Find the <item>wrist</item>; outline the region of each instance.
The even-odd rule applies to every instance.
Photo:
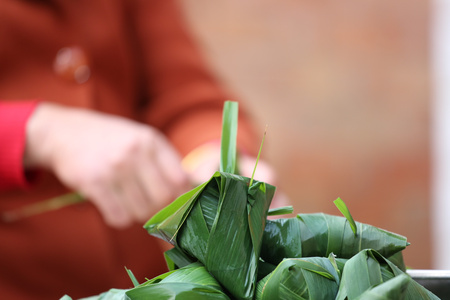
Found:
[[[29,118],[26,127],[26,136],[25,149],[23,159],[23,164],[26,169],[39,168],[43,168],[47,169],[50,168],[50,156],[52,146],[51,144],[50,137],[51,130],[56,129],[53,127],[58,126],[55,121],[55,110],[59,109],[56,105],[43,102],[38,104],[34,111]]]

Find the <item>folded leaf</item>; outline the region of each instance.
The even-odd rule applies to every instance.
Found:
[[[339,285],[339,278],[338,273],[329,259],[320,257],[308,257],[310,258],[292,259],[285,259],[279,264],[273,272],[258,282],[257,290],[255,299],[260,300],[268,300],[281,299],[285,300],[294,299],[334,299],[337,293]]]
[[[389,282],[397,276],[409,276],[375,250],[367,249],[361,251],[345,263],[342,274],[341,282],[336,300],[368,299],[361,296],[369,290],[385,282]],[[413,280],[410,281],[405,290],[405,285],[399,283],[386,289],[389,293],[385,295],[398,293],[399,299],[416,300],[439,299],[438,297]],[[395,281],[390,284],[397,283]]]
[[[238,108],[239,106],[237,102],[230,101],[226,101],[223,108],[222,127],[221,145],[220,168],[221,172],[231,173],[235,173],[236,165],[236,149],[238,122]]]
[[[207,270],[235,297],[239,299],[252,299],[256,284],[258,263],[262,239],[268,210],[275,190],[273,186],[255,180],[249,187],[249,178],[227,173],[216,172],[212,178],[194,192],[189,193],[190,199],[184,199],[183,204],[176,206],[177,210],[165,220],[157,214],[144,226],[150,234],[161,237],[175,245],[190,256],[195,258],[204,264]]]
[[[223,300],[229,300],[230,298],[225,294],[213,288],[193,283],[182,283],[171,282],[167,283],[162,283],[143,287],[135,288],[127,292],[125,300],[146,300],[150,299],[159,300],[208,300],[212,299]]]
[[[184,267],[176,270],[170,271],[155,277],[151,279],[140,285],[140,287],[151,285],[157,283],[179,282],[186,283],[193,283],[205,286],[209,286],[221,291],[222,289],[220,285],[215,278],[211,276],[203,265],[198,262],[196,262]]]
[[[101,293],[101,294],[84,298],[78,299],[79,300],[121,300],[126,299],[126,295],[124,294],[129,290],[123,289],[115,289],[113,288],[106,292]],[[58,300],[73,300],[70,296],[66,295],[63,296],[63,297]]]
[[[406,293],[406,289],[412,280],[412,278],[405,274],[400,274],[402,275],[397,276],[374,287],[370,288],[360,295],[357,299],[364,300],[401,300],[405,299]]]
[[[139,286],[127,291],[125,299],[140,300],[154,299],[157,300],[182,299],[216,299],[227,300],[230,298],[223,292],[222,288],[215,278],[212,277],[201,263],[197,262],[180,269],[167,272],[149,280]]]
[[[173,248],[164,252],[164,255],[168,268],[170,271],[184,267],[193,263],[197,261],[196,260],[189,256],[184,252],[180,249],[176,247]]]
[[[404,249],[408,244],[406,238],[400,235],[366,224],[355,222],[357,227],[357,235],[354,234],[346,218],[340,216],[336,216],[319,213],[314,214],[300,214],[296,217],[292,218],[285,218],[274,220],[268,220],[266,226],[264,233],[261,254],[262,259],[273,264],[278,264],[283,258],[293,258],[317,256],[326,257],[333,252],[338,258],[349,258],[363,249],[375,249],[383,255],[387,257],[392,255]]]

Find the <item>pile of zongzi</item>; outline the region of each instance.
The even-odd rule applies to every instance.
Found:
[[[295,217],[267,220],[270,204],[276,188],[272,185],[234,174],[237,125],[237,103],[225,102],[223,121],[221,168],[208,181],[181,196],[149,220],[144,227],[150,234],[162,238],[175,246],[164,254],[170,271],[140,284],[129,271],[135,287],[127,290],[113,289],[91,299],[180,299],[270,299],[343,299],[439,299],[434,295],[406,274],[401,251],[409,244],[405,237],[365,224],[354,221],[341,199],[334,201],[345,217],[322,214],[300,214]]]

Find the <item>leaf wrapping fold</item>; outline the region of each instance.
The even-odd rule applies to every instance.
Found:
[[[264,300],[281,299],[285,300],[296,299],[334,299],[338,291],[339,283],[339,277],[337,271],[329,259],[321,257],[307,257],[309,258],[291,259],[285,259],[278,265],[274,271],[258,282],[257,290],[255,299],[260,300]]]
[[[406,238],[400,235],[366,224],[355,222],[358,229],[356,236],[353,232],[346,218],[340,216],[336,216],[319,213],[313,214],[300,214],[296,217],[292,218],[285,218],[274,220],[268,220],[266,226],[264,233],[261,254],[262,259],[273,264],[277,264],[284,258],[308,257],[315,256],[327,257],[330,253],[334,253],[338,258],[349,258],[356,254],[363,249],[375,249],[383,255],[387,257],[392,255],[404,249],[408,244]]]
[[[162,274],[134,288],[127,291],[125,299],[137,300],[156,299],[162,300],[177,299],[214,299],[229,300],[229,297],[223,292],[222,288],[215,278],[212,277],[201,263],[197,262],[185,267]]]
[[[391,295],[394,298],[385,298],[388,299],[424,300],[434,300],[439,298],[412,279],[406,273],[402,271],[390,261],[374,250],[367,249],[361,251],[346,262],[343,269],[340,287],[336,300],[371,299],[384,299],[378,297],[381,291],[385,291],[384,297]],[[398,280],[391,281],[398,276],[407,276],[408,279]],[[376,287],[380,287],[376,292],[370,291]],[[380,285],[387,283],[383,288]],[[410,283],[404,283],[406,280]]]
[[[204,264],[207,270],[237,299],[252,299],[256,285],[257,273],[261,244],[268,211],[276,187],[255,180],[252,185],[248,186],[250,179],[242,176],[220,172],[216,172],[210,180],[203,185],[179,200],[181,204],[174,206],[175,210],[165,220],[157,214],[144,226],[150,234],[161,237],[175,245],[190,256],[194,257]]]

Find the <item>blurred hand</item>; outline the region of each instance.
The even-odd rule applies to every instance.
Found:
[[[183,166],[189,177],[191,182],[196,184],[200,184],[210,179],[214,172],[219,171],[220,153],[220,143],[207,143],[196,149],[186,157],[183,160]],[[254,175],[254,179],[260,181],[276,186],[277,184],[277,179],[274,169],[267,163],[260,159]],[[251,178],[256,162],[256,157],[251,156],[244,154],[239,154],[238,167],[241,175]],[[271,204],[271,208],[291,205],[283,192],[277,189]]]
[[[275,170],[265,161],[260,159],[256,168],[254,179],[260,181],[265,182],[274,186],[277,187],[278,183],[278,179],[276,175]],[[239,167],[242,175],[251,178],[255,165],[256,161],[256,157],[251,156],[243,154],[239,158]],[[281,207],[291,205],[286,195],[278,188],[277,188],[274,196],[270,206],[272,208]]]
[[[143,222],[178,196],[188,189],[187,177],[182,168],[179,155],[162,134],[153,128],[127,119],[82,109],[64,107],[51,104],[43,103],[38,106],[27,124],[27,139],[24,160],[25,167],[41,167],[53,171],[62,183],[81,194],[94,203],[108,224],[114,227],[124,227],[136,222]]]

